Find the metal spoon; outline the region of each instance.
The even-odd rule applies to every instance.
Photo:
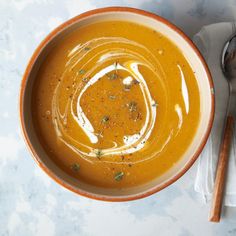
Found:
[[[228,164],[229,154],[232,138],[234,121],[236,113],[236,35],[234,35],[226,44],[223,51],[222,56],[222,69],[228,82],[229,86],[230,95],[228,103],[227,115],[226,120],[223,138],[221,144],[219,155],[218,165],[217,166],[215,182],[212,200],[211,212],[210,213],[209,220],[213,222],[219,222],[220,220],[222,206],[222,202],[224,193],[225,182]]]

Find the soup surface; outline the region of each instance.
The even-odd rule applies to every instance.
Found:
[[[78,28],[62,39],[54,46],[42,64],[36,77],[33,90],[32,111],[34,126],[40,141],[48,154],[56,164],[70,175],[89,184],[110,188],[122,188],[140,185],[160,176],[171,168],[182,156],[190,144],[197,128],[200,115],[200,100],[198,86],[192,69],[181,52],[170,40],[159,33],[143,26],[134,23],[122,21],[108,21],[95,23]]]

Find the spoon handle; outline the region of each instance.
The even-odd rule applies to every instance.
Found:
[[[211,209],[209,219],[209,221],[214,222],[219,222],[220,220],[222,205],[223,195],[225,186],[225,182],[227,170],[229,155],[229,151],[230,149],[232,136],[233,132],[233,128],[234,120],[232,116],[228,116],[226,120],[226,122],[223,139],[221,143],[221,144],[218,163],[216,172],[216,176],[215,180]]]

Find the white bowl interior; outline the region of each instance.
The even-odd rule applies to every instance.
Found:
[[[53,39],[43,48],[32,69],[26,85],[26,91],[23,102],[24,121],[28,135],[35,150],[41,160],[40,162],[45,166],[60,179],[64,180],[69,186],[75,189],[79,189],[83,192],[88,192],[92,195],[98,196],[110,196],[120,198],[125,196],[131,197],[140,194],[164,184],[183,170],[197,151],[202,140],[203,140],[206,133],[211,115],[212,103],[211,104],[212,96],[212,89],[208,79],[204,66],[196,53],[183,37],[164,23],[143,15],[129,12],[106,12],[89,16],[72,24],[62,31],[57,33]],[[32,94],[32,87],[35,77],[40,66],[45,57],[55,43],[70,32],[84,25],[105,20],[123,20],[135,22],[153,29],[168,37],[182,51],[195,73],[200,92],[201,115],[198,129],[191,144],[188,148],[180,161],[172,168],[162,176],[148,183],[141,186],[124,189],[109,189],[92,186],[74,179],[56,166],[50,159],[40,144],[33,127],[31,109],[30,103]]]

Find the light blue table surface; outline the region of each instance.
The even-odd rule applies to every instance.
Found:
[[[203,203],[193,190],[194,180],[196,172],[196,164],[178,181],[166,189],[145,199],[123,203],[110,203],[97,201],[78,196],[64,189],[47,177],[45,173],[37,167],[27,150],[21,138],[18,117],[18,95],[21,78],[27,63],[36,46],[57,25],[78,14],[88,10],[100,7],[116,5],[137,7],[154,12],[168,19],[179,27],[191,37],[205,24],[216,22],[233,20],[233,12],[236,8],[236,0],[122,0],[9,0],[0,0],[0,236],[12,235],[21,236],[45,236],[60,235],[101,236],[191,236],[236,235],[236,209],[226,209],[226,214],[220,225],[207,222],[209,206]]]

